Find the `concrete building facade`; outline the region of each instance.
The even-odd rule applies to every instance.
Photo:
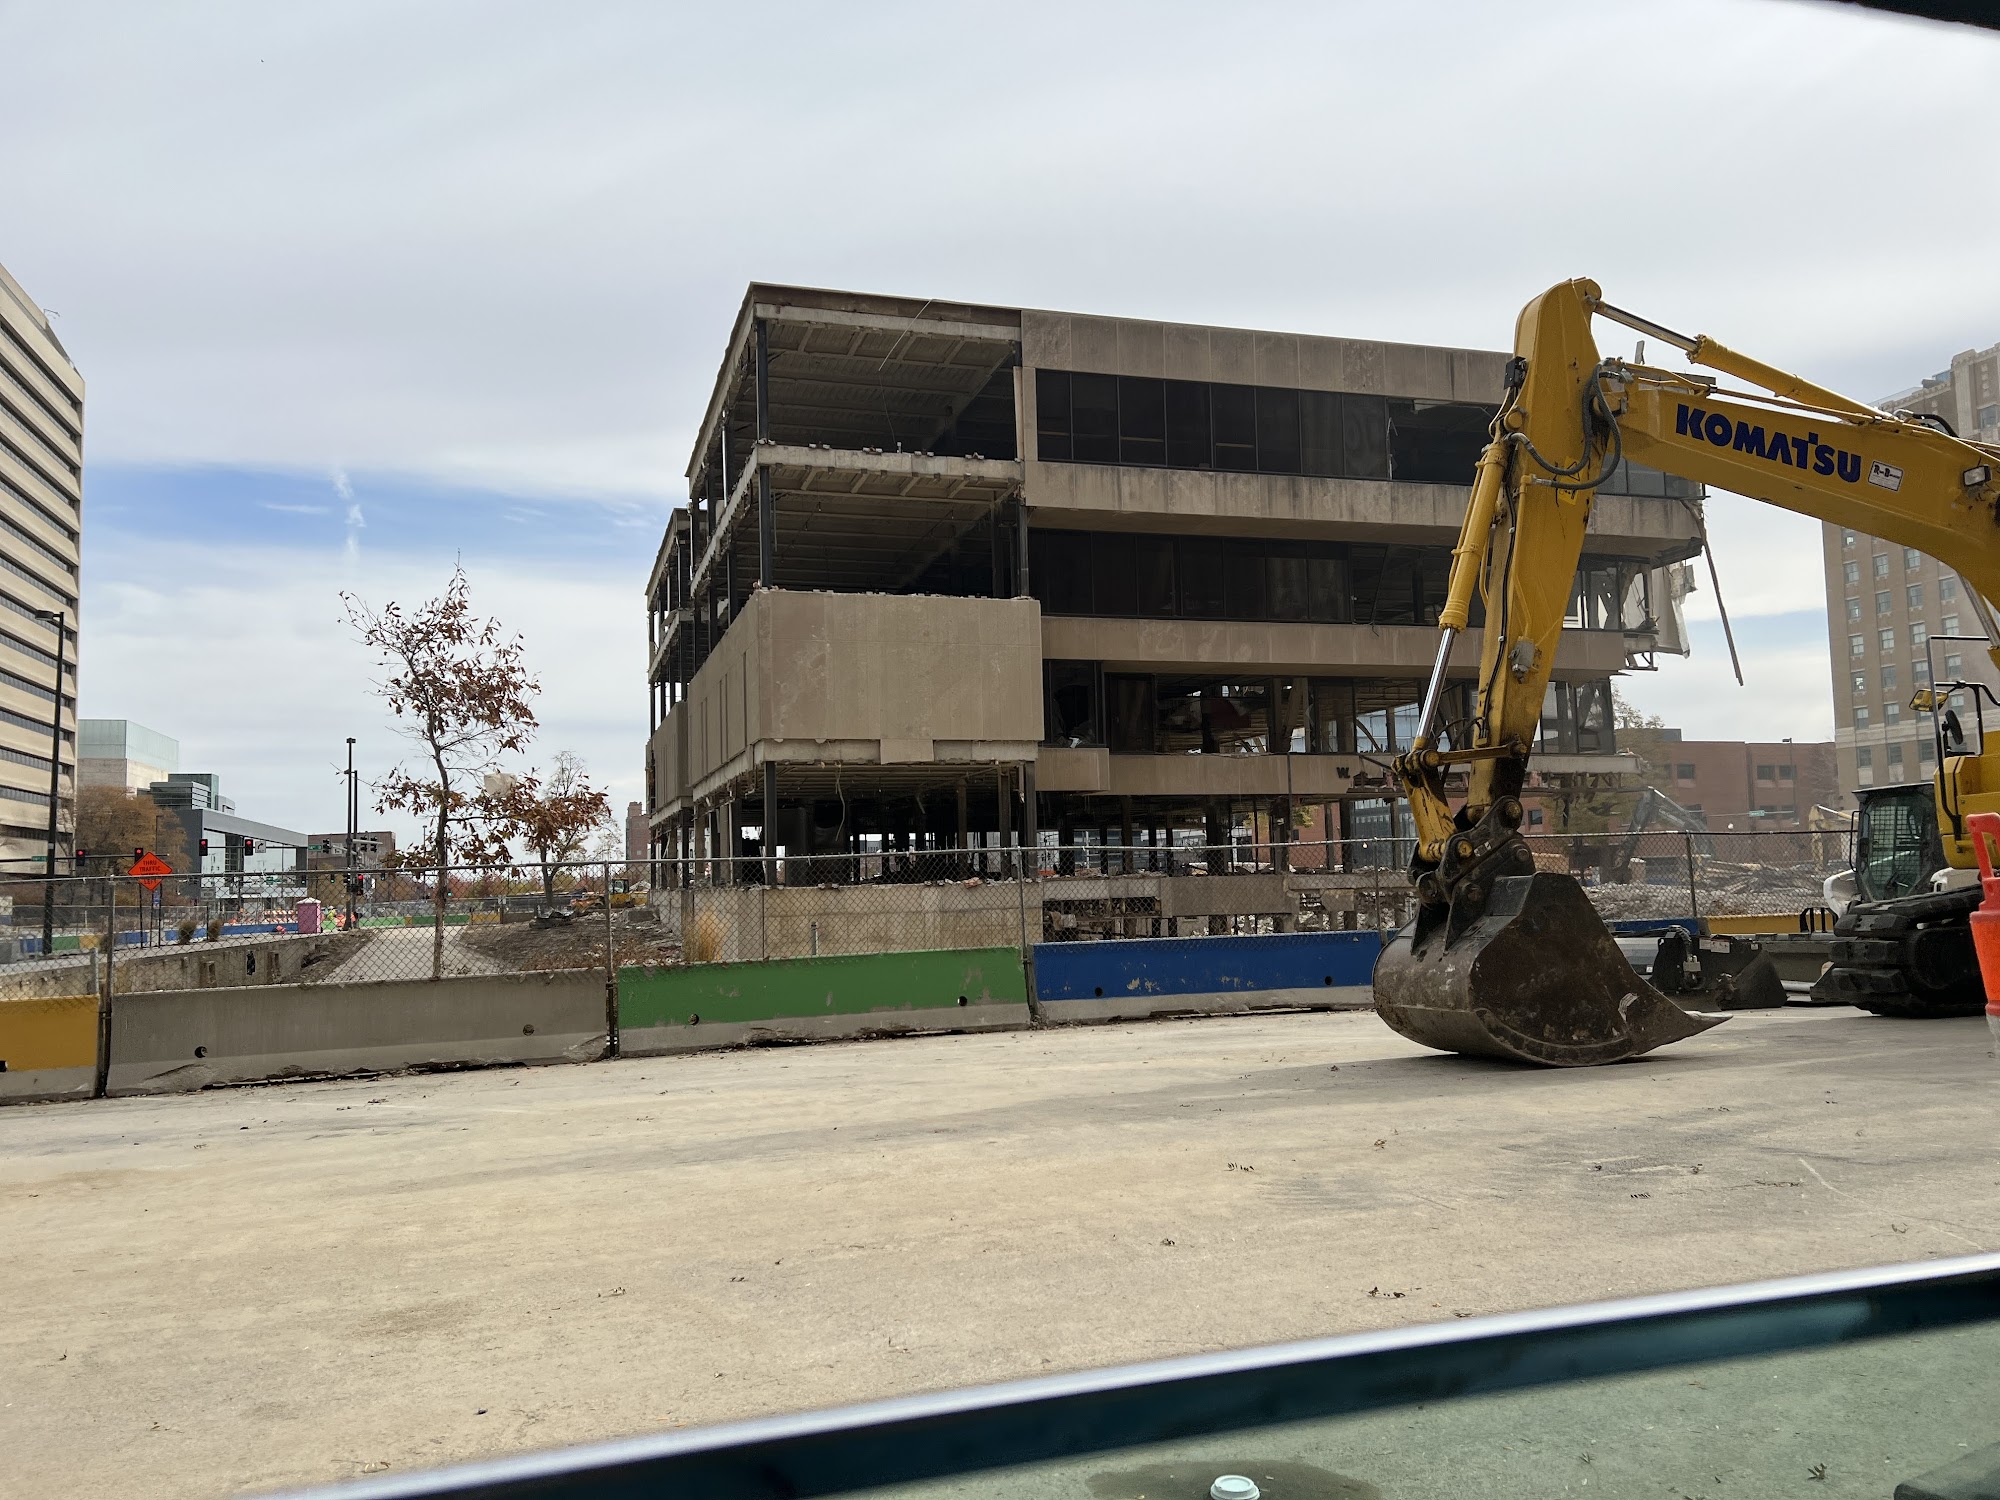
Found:
[[[52,755],[60,765],[58,866],[71,848],[77,771],[76,676],[82,483],[83,382],[43,311],[4,268],[0,266],[0,861],[35,861],[47,855]]]
[[[1930,778],[1936,772],[1936,743],[1930,714],[1913,712],[1909,705],[1915,689],[1958,681],[2000,690],[1977,613],[1949,564],[1896,544],[1830,524],[1822,526],[1837,753],[1842,786],[1849,789],[1897,785]],[[1948,369],[1877,403],[1884,410],[1940,418],[1962,437],[2000,443],[2000,344],[1954,356]],[[1970,732],[1976,717],[1970,693],[1961,690],[1949,699]]]
[[[1353,834],[1397,829],[1389,759],[1409,738],[1437,640],[1435,623],[1475,461],[1502,391],[1506,354],[757,285],[739,311],[689,466],[690,501],[672,514],[649,580],[650,705],[646,818],[658,854],[843,852],[1036,842],[1226,842],[1247,823],[1280,840],[1307,823]],[[1699,550],[1697,487],[1630,465],[1601,492],[1542,726],[1539,774],[1603,776],[1631,768],[1615,745],[1609,679],[1681,644],[1676,569]],[[1459,733],[1470,713],[1477,639],[1454,655],[1449,715]]]

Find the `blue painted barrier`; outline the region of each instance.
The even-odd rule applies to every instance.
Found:
[[[1225,997],[1252,1002],[1271,991],[1313,992],[1348,991],[1338,999],[1352,1004],[1354,989],[1369,986],[1381,939],[1374,930],[1042,943],[1033,948],[1036,998],[1058,1009],[1066,1002],[1098,1002],[1122,1012],[1175,1008],[1152,1003],[1177,997]],[[1303,1003],[1305,996],[1272,997],[1273,1003]]]
[[[1664,919],[1628,919],[1607,921],[1606,925],[1614,935],[1632,937],[1656,936],[1678,927],[1692,938],[1704,937],[1706,930],[1704,924],[1694,916]]]

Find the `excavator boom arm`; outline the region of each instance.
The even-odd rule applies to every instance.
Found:
[[[1376,1009],[1393,1028],[1428,1046],[1562,1066],[1614,1061],[1699,1032],[1721,1018],[1691,1016],[1636,976],[1572,877],[1539,868],[1519,833],[1523,789],[1597,487],[1624,458],[1917,548],[1956,568],[1992,638],[1990,601],[2000,597],[2000,453],[1866,406],[1706,339],[1685,337],[1605,304],[1595,283],[1578,279],[1552,288],[1521,311],[1505,397],[1478,465],[1450,576],[1436,661],[1413,744],[1396,762],[1419,836],[1411,871],[1419,893],[1418,917],[1385,948],[1375,970]],[[1599,315],[1636,327],[1759,389],[1725,394],[1710,379],[1600,357],[1590,324]],[[1437,746],[1439,704],[1458,635],[1468,626],[1475,589],[1484,600],[1475,719],[1448,751]],[[1955,761],[1940,779],[1940,805],[1956,826],[1962,766]],[[1466,799],[1454,809],[1445,779],[1459,765],[1468,770]],[[1979,785],[1975,758],[1964,757],[1964,783]]]
[[[1467,806],[1473,818],[1521,789],[1582,548],[1594,489],[1619,457],[1912,547],[1948,562],[1983,604],[2000,598],[2000,454],[1926,425],[1876,411],[1701,338],[1686,339],[1612,308],[1609,315],[1668,337],[1704,362],[1767,385],[1766,392],[1722,393],[1702,377],[1600,358],[1590,327],[1592,314],[1607,311],[1594,283],[1576,280],[1550,290],[1524,309],[1517,329],[1515,373],[1490,446],[1482,457],[1439,622],[1445,635],[1427,704],[1439,695],[1450,642],[1467,621],[1473,588],[1488,594],[1478,713],[1463,756],[1472,765]],[[1424,714],[1424,738],[1400,766],[1420,836],[1420,862],[1435,864],[1459,818],[1445,799],[1431,711]]]

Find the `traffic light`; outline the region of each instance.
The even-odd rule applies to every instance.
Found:
[[[199,854],[201,858],[206,859],[209,853],[209,841],[206,837],[199,840]]]
[[[248,857],[254,854],[255,850],[255,842],[253,837],[245,836],[242,841],[242,849],[244,856]]]
[[[82,861],[88,858],[88,851],[83,848],[76,848],[73,852],[73,859],[76,861]]]
[[[133,851],[133,858],[135,862],[143,858],[145,854],[144,847],[135,847]]]

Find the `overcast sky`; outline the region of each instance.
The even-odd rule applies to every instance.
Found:
[[[89,383],[83,711],[136,719],[182,740],[186,767],[219,771],[246,813],[315,832],[340,821],[332,767],[352,733],[372,771],[396,753],[336,599],[344,586],[377,601],[433,592],[462,557],[479,603],[525,633],[546,689],[540,754],[577,749],[622,800],[642,794],[644,579],[743,286],[751,279],[1409,341],[1505,347],[1519,304],[1556,279],[1590,274],[1613,300],[1867,398],[1902,388],[2000,336],[2000,195],[1990,191],[2000,37],[1791,0],[1596,3],[817,5],[575,3],[106,4],[0,0],[9,81],[0,95],[0,259],[46,307]],[[1709,630],[1692,660],[1624,684],[1630,698],[1699,736],[1827,737],[1832,717],[1815,524],[1719,497],[1711,525],[1751,684],[1739,691]]]

